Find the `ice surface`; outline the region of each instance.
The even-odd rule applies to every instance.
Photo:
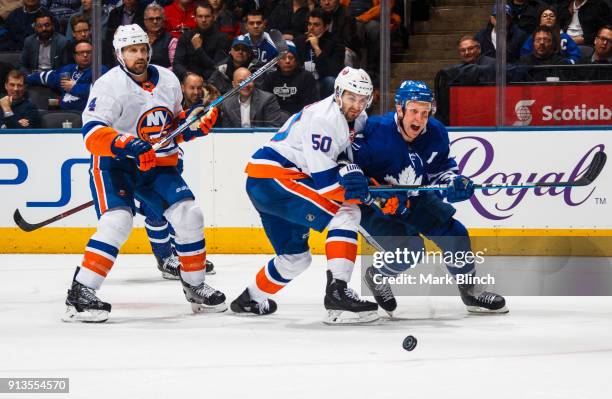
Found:
[[[52,394],[52,398],[258,398],[531,398],[608,398],[612,392],[610,369],[612,362],[612,299],[608,297],[508,297],[509,315],[468,316],[458,297],[401,297],[395,320],[372,326],[323,326],[324,257],[314,257],[313,266],[276,296],[280,311],[265,318],[237,316],[230,313],[193,316],[177,281],[162,280],[151,255],[121,255],[98,296],[114,305],[109,322],[100,325],[70,324],[60,322],[66,291],[81,255],[0,255],[0,377],[70,377],[70,395]],[[206,280],[226,293],[229,302],[240,294],[269,256],[209,255],[219,273]],[[402,339],[410,333],[419,340],[413,353],[402,350]],[[48,397],[44,395],[0,394],[0,398]]]

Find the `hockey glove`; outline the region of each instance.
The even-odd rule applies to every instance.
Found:
[[[348,164],[339,170],[338,175],[339,184],[345,189],[345,199],[350,200],[352,199],[361,201],[364,205],[370,205],[373,203],[373,199],[369,191],[368,184],[368,180],[357,164]]]
[[[448,188],[446,191],[447,202],[453,203],[468,200],[474,193],[473,181],[466,177],[462,176],[455,176],[449,184]]]
[[[156,157],[155,152],[149,143],[133,136],[125,134],[120,134],[115,138],[111,144],[111,150],[118,158],[125,158],[127,157],[135,159],[137,165],[140,170],[145,171],[149,170],[156,166]]]
[[[192,123],[186,131],[182,133],[183,139],[185,142],[190,141],[198,137],[206,136],[215,124],[218,116],[218,110],[216,107],[212,107],[207,113]],[[185,115],[186,119],[193,115],[197,115],[203,111],[205,107],[202,105],[197,105],[186,111]]]

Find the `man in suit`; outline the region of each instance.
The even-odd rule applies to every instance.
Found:
[[[137,24],[144,29],[144,5],[139,5],[139,0],[123,0],[123,5],[112,10],[109,15],[107,23],[107,28],[103,45],[103,64],[110,68],[117,65],[114,54],[114,50],[112,45],[114,34],[118,27],[124,25]]]
[[[57,69],[68,63],[67,44],[66,38],[62,35],[56,32],[52,16],[47,10],[41,10],[35,17],[34,24],[35,34],[26,38],[21,56],[20,70],[26,75],[38,70],[41,71]]]
[[[239,91],[239,95],[224,102],[221,106],[221,113],[222,127],[246,128],[255,127],[280,127],[289,116],[281,110],[275,95],[255,88],[254,83],[251,82]],[[241,67],[234,72],[232,83],[234,87],[238,86],[243,81],[249,77],[251,73],[247,68]]]

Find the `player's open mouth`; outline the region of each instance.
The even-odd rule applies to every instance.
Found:
[[[408,127],[410,127],[410,130],[417,132],[419,131],[420,127],[419,125],[412,124]]]

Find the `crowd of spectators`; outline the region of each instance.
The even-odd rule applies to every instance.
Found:
[[[31,108],[15,104],[29,103],[28,91],[35,91],[39,86],[49,90],[60,110],[80,111],[84,108],[92,81],[92,53],[100,50],[103,67],[102,73],[118,65],[112,44],[115,31],[121,25],[138,24],[146,31],[153,52],[151,63],[171,69],[182,83],[186,108],[198,101],[208,101],[228,91],[278,53],[268,32],[272,29],[279,30],[290,45],[290,51],[268,75],[241,90],[240,94],[224,104],[221,110],[221,125],[229,127],[262,126],[279,126],[291,115],[306,105],[331,94],[335,77],[345,65],[365,68],[376,80],[378,71],[380,0],[101,0],[101,25],[96,25],[102,37],[102,49],[92,49],[92,0],[2,0],[3,12],[0,16],[0,54],[20,53],[16,65],[0,61],[0,80],[3,103],[14,104],[12,113]],[[0,126],[26,126],[18,122],[26,119],[28,128],[36,125],[37,121],[18,117],[8,124],[5,115],[0,115]],[[9,89],[9,70],[12,82],[21,79],[23,84],[23,96],[17,95],[18,89]],[[395,30],[399,26],[400,16],[394,11],[390,20]],[[44,105],[36,104],[39,109],[48,109]]]
[[[118,26],[135,23],[141,25],[148,35],[153,52],[152,63],[169,68],[176,74],[191,98],[206,99],[228,92],[247,72],[251,73],[278,54],[268,32],[276,28],[290,44],[290,51],[271,72],[229,102],[221,114],[223,126],[276,126],[305,105],[332,93],[335,76],[346,65],[365,68],[377,82],[380,33],[380,0],[136,0],[102,0],[100,32],[103,38],[102,49],[91,49],[92,20],[92,0],[2,0],[3,9],[0,15],[0,53],[19,53],[18,61],[13,65],[0,59],[0,88],[4,101],[28,101],[28,87],[44,86],[50,90],[62,110],[81,110],[85,105],[92,79],[91,67],[92,51],[102,51],[103,72],[117,65],[111,40]],[[508,0],[505,9],[507,25],[507,60],[510,65],[604,64],[610,62],[612,48],[609,0]],[[481,73],[489,80],[495,63],[497,14],[494,7],[485,27],[473,35],[464,35],[459,39],[458,48],[461,64],[454,67],[462,71]],[[24,97],[7,96],[9,71],[14,71],[12,81],[23,77]],[[391,27],[397,30],[401,19],[396,10],[404,2],[392,2]],[[274,115],[266,111],[269,107],[281,109]],[[186,107],[192,102],[185,91]],[[0,126],[8,126],[1,114]]]

